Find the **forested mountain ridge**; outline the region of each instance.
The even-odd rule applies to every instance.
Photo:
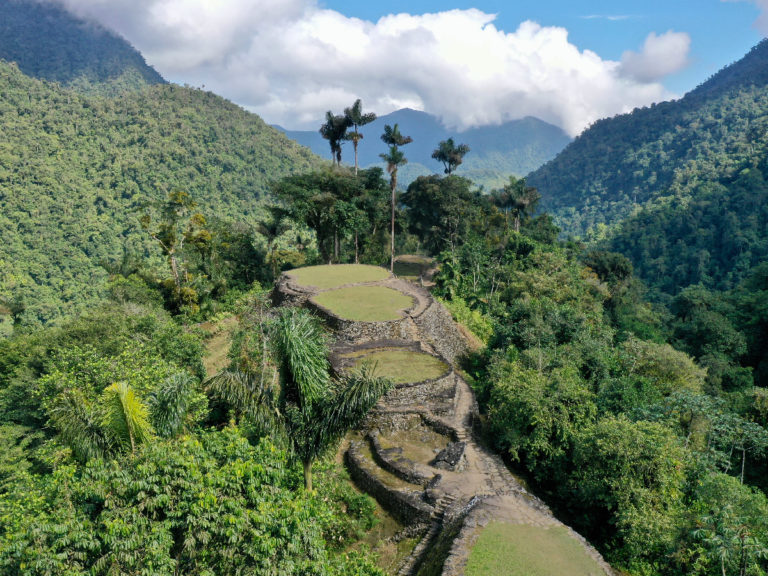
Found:
[[[566,234],[599,236],[604,232],[603,225],[611,227],[643,206],[652,205],[663,197],[673,197],[684,203],[699,184],[731,177],[765,147],[768,121],[768,42],[763,41],[741,60],[727,67],[679,100],[661,103],[597,122],[574,140],[559,156],[528,176],[529,183],[536,186],[542,194],[542,208],[552,213]]]
[[[86,92],[114,95],[126,90],[133,90],[149,85],[166,82],[161,75],[146,63],[142,55],[123,38],[95,23],[80,20],[55,3],[26,0],[0,0],[0,59],[16,63],[23,72],[30,76],[55,82]]]
[[[158,250],[138,223],[146,200],[162,200],[174,187],[186,191],[204,214],[253,224],[261,217],[260,205],[271,180],[319,165],[320,160],[250,113],[212,93],[162,84],[113,98],[87,96],[25,76],[17,67],[0,62],[0,221],[0,299],[23,309],[19,322],[28,324],[47,323],[83,310],[100,298],[107,274],[99,264],[118,261],[126,253],[160,256]]]
[[[405,151],[409,163],[403,167],[399,181],[404,188],[418,176],[442,172],[442,165],[431,157],[439,142],[451,138],[470,147],[470,151],[459,169],[459,173],[488,189],[500,187],[507,183],[509,175],[523,176],[552,158],[570,142],[569,136],[558,127],[533,117],[527,117],[493,126],[475,127],[459,133],[447,129],[436,116],[412,109],[402,109],[380,117],[359,130],[364,136],[359,148],[360,166],[383,165],[379,155],[385,148],[380,139],[384,124],[398,124],[403,134],[412,135],[414,140]],[[295,131],[281,129],[291,138],[304,145],[320,156],[327,157],[329,153],[328,141],[323,139],[317,131]],[[344,161],[353,163],[352,145],[344,146]]]

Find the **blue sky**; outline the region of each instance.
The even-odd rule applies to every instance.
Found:
[[[261,115],[267,122],[293,129],[316,129],[327,110],[339,112],[361,97],[366,108],[382,115],[405,106],[435,114],[457,132],[471,127],[498,123],[531,115],[552,123],[574,136],[596,120],[684,94],[729,63],[738,60],[768,32],[768,0],[656,0],[526,1],[477,0],[471,4],[445,0],[395,0],[387,2],[336,0],[59,0],[80,16],[98,21],[120,33],[136,46],[156,69],[171,81],[205,87]]]

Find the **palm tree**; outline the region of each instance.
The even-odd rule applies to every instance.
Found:
[[[285,219],[285,212],[280,206],[271,206],[267,208],[272,214],[272,219],[260,221],[255,228],[265,239],[267,243],[267,260],[270,265],[273,277],[277,276],[278,261],[275,257],[276,242],[278,238],[291,229],[290,225]]]
[[[302,462],[306,490],[312,490],[312,463],[338,441],[349,428],[357,424],[392,385],[387,379],[374,377],[370,370],[355,373],[338,380],[331,378],[327,344],[319,322],[306,309],[286,308],[281,310],[270,331],[272,357],[266,352],[266,339],[261,369],[227,370],[208,381],[208,389],[250,420],[269,427],[287,440],[293,454]]]
[[[144,442],[153,436],[154,431],[149,419],[149,412],[147,406],[136,396],[134,392],[126,382],[116,382],[106,388],[102,394],[102,405],[104,409],[102,416],[102,426],[109,438],[117,445],[121,447],[130,447],[131,455],[135,454],[136,445]]]
[[[469,145],[463,144],[455,145],[453,138],[449,138],[439,143],[438,148],[433,151],[431,157],[443,163],[444,167],[444,172],[449,175],[463,162],[463,158],[470,150]]]
[[[102,428],[97,410],[78,389],[68,389],[61,393],[54,401],[48,412],[51,424],[58,432],[62,441],[70,447],[75,458],[83,462],[95,457],[101,457],[109,451],[109,442]]]
[[[398,123],[393,126],[385,125],[381,139],[390,146],[389,152],[380,154],[380,157],[387,163],[387,171],[390,175],[391,197],[391,249],[390,270],[392,273],[394,268],[395,236],[395,218],[397,175],[397,171],[400,166],[407,164],[407,160],[399,147],[407,144],[413,141],[411,137],[402,135],[399,130]]]
[[[193,388],[194,378],[186,372],[173,374],[153,390],[148,399],[148,406],[152,424],[157,434],[168,439],[182,432],[185,426],[188,414],[193,398]]]
[[[357,99],[351,108],[345,108],[344,114],[348,124],[354,128],[353,132],[346,135],[346,139],[353,142],[355,157],[355,175],[358,175],[358,144],[359,140],[363,139],[363,134],[359,133],[358,128],[373,122],[377,117],[375,113],[362,113],[362,107],[361,100]]]
[[[332,160],[336,165],[341,165],[342,142],[345,138],[347,128],[351,125],[345,115],[334,115],[330,110],[326,112],[326,122],[322,124],[319,130],[321,136],[329,141],[331,152]]]

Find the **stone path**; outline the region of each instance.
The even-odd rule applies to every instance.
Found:
[[[346,459],[352,478],[404,524],[411,535],[416,531],[423,534],[419,543],[397,572],[399,576],[440,574],[450,576],[463,574],[468,556],[481,528],[492,521],[541,527],[563,526],[540,499],[529,493],[525,487],[507,468],[500,458],[481,444],[473,432],[478,410],[473,391],[459,374],[452,372],[436,380],[398,386],[378,403],[347,452]],[[399,321],[396,340],[377,339],[375,335],[394,332],[384,323],[353,323],[346,321],[335,323],[340,351],[349,354],[369,348],[394,348],[416,344],[423,351],[440,356],[450,364],[461,354],[462,338],[447,312],[426,290],[405,280],[390,278],[379,282],[367,283],[388,286],[414,297],[414,307],[407,311],[407,323]],[[614,573],[597,551],[575,532],[569,529],[570,534],[598,564],[602,575]],[[302,295],[302,288],[290,283],[290,293],[275,300],[297,305],[305,303],[311,295]],[[276,289],[289,284],[283,280]]]

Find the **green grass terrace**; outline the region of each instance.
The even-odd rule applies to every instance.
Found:
[[[570,535],[565,527],[543,527],[492,522],[481,530],[477,540],[470,553],[466,568],[466,576],[560,576],[566,574],[570,576],[596,576],[604,574],[597,562],[588,555],[581,544]]]
[[[450,371],[450,366],[441,360],[429,354],[408,350],[386,349],[380,349],[371,351],[361,351],[366,354],[354,354],[357,358],[354,366],[358,368],[367,363],[374,365],[376,375],[390,378],[396,384],[407,384],[436,379],[445,375]],[[347,358],[354,355],[346,355]]]
[[[312,301],[339,317],[348,320],[366,322],[375,322],[396,320],[403,317],[405,311],[413,307],[415,303],[413,298],[397,290],[382,286],[351,286],[319,293],[313,297]]]
[[[322,290],[337,288],[349,284],[372,282],[384,280],[390,276],[389,270],[376,266],[356,264],[336,264],[305,267],[289,271],[288,275],[292,277],[297,284]]]

